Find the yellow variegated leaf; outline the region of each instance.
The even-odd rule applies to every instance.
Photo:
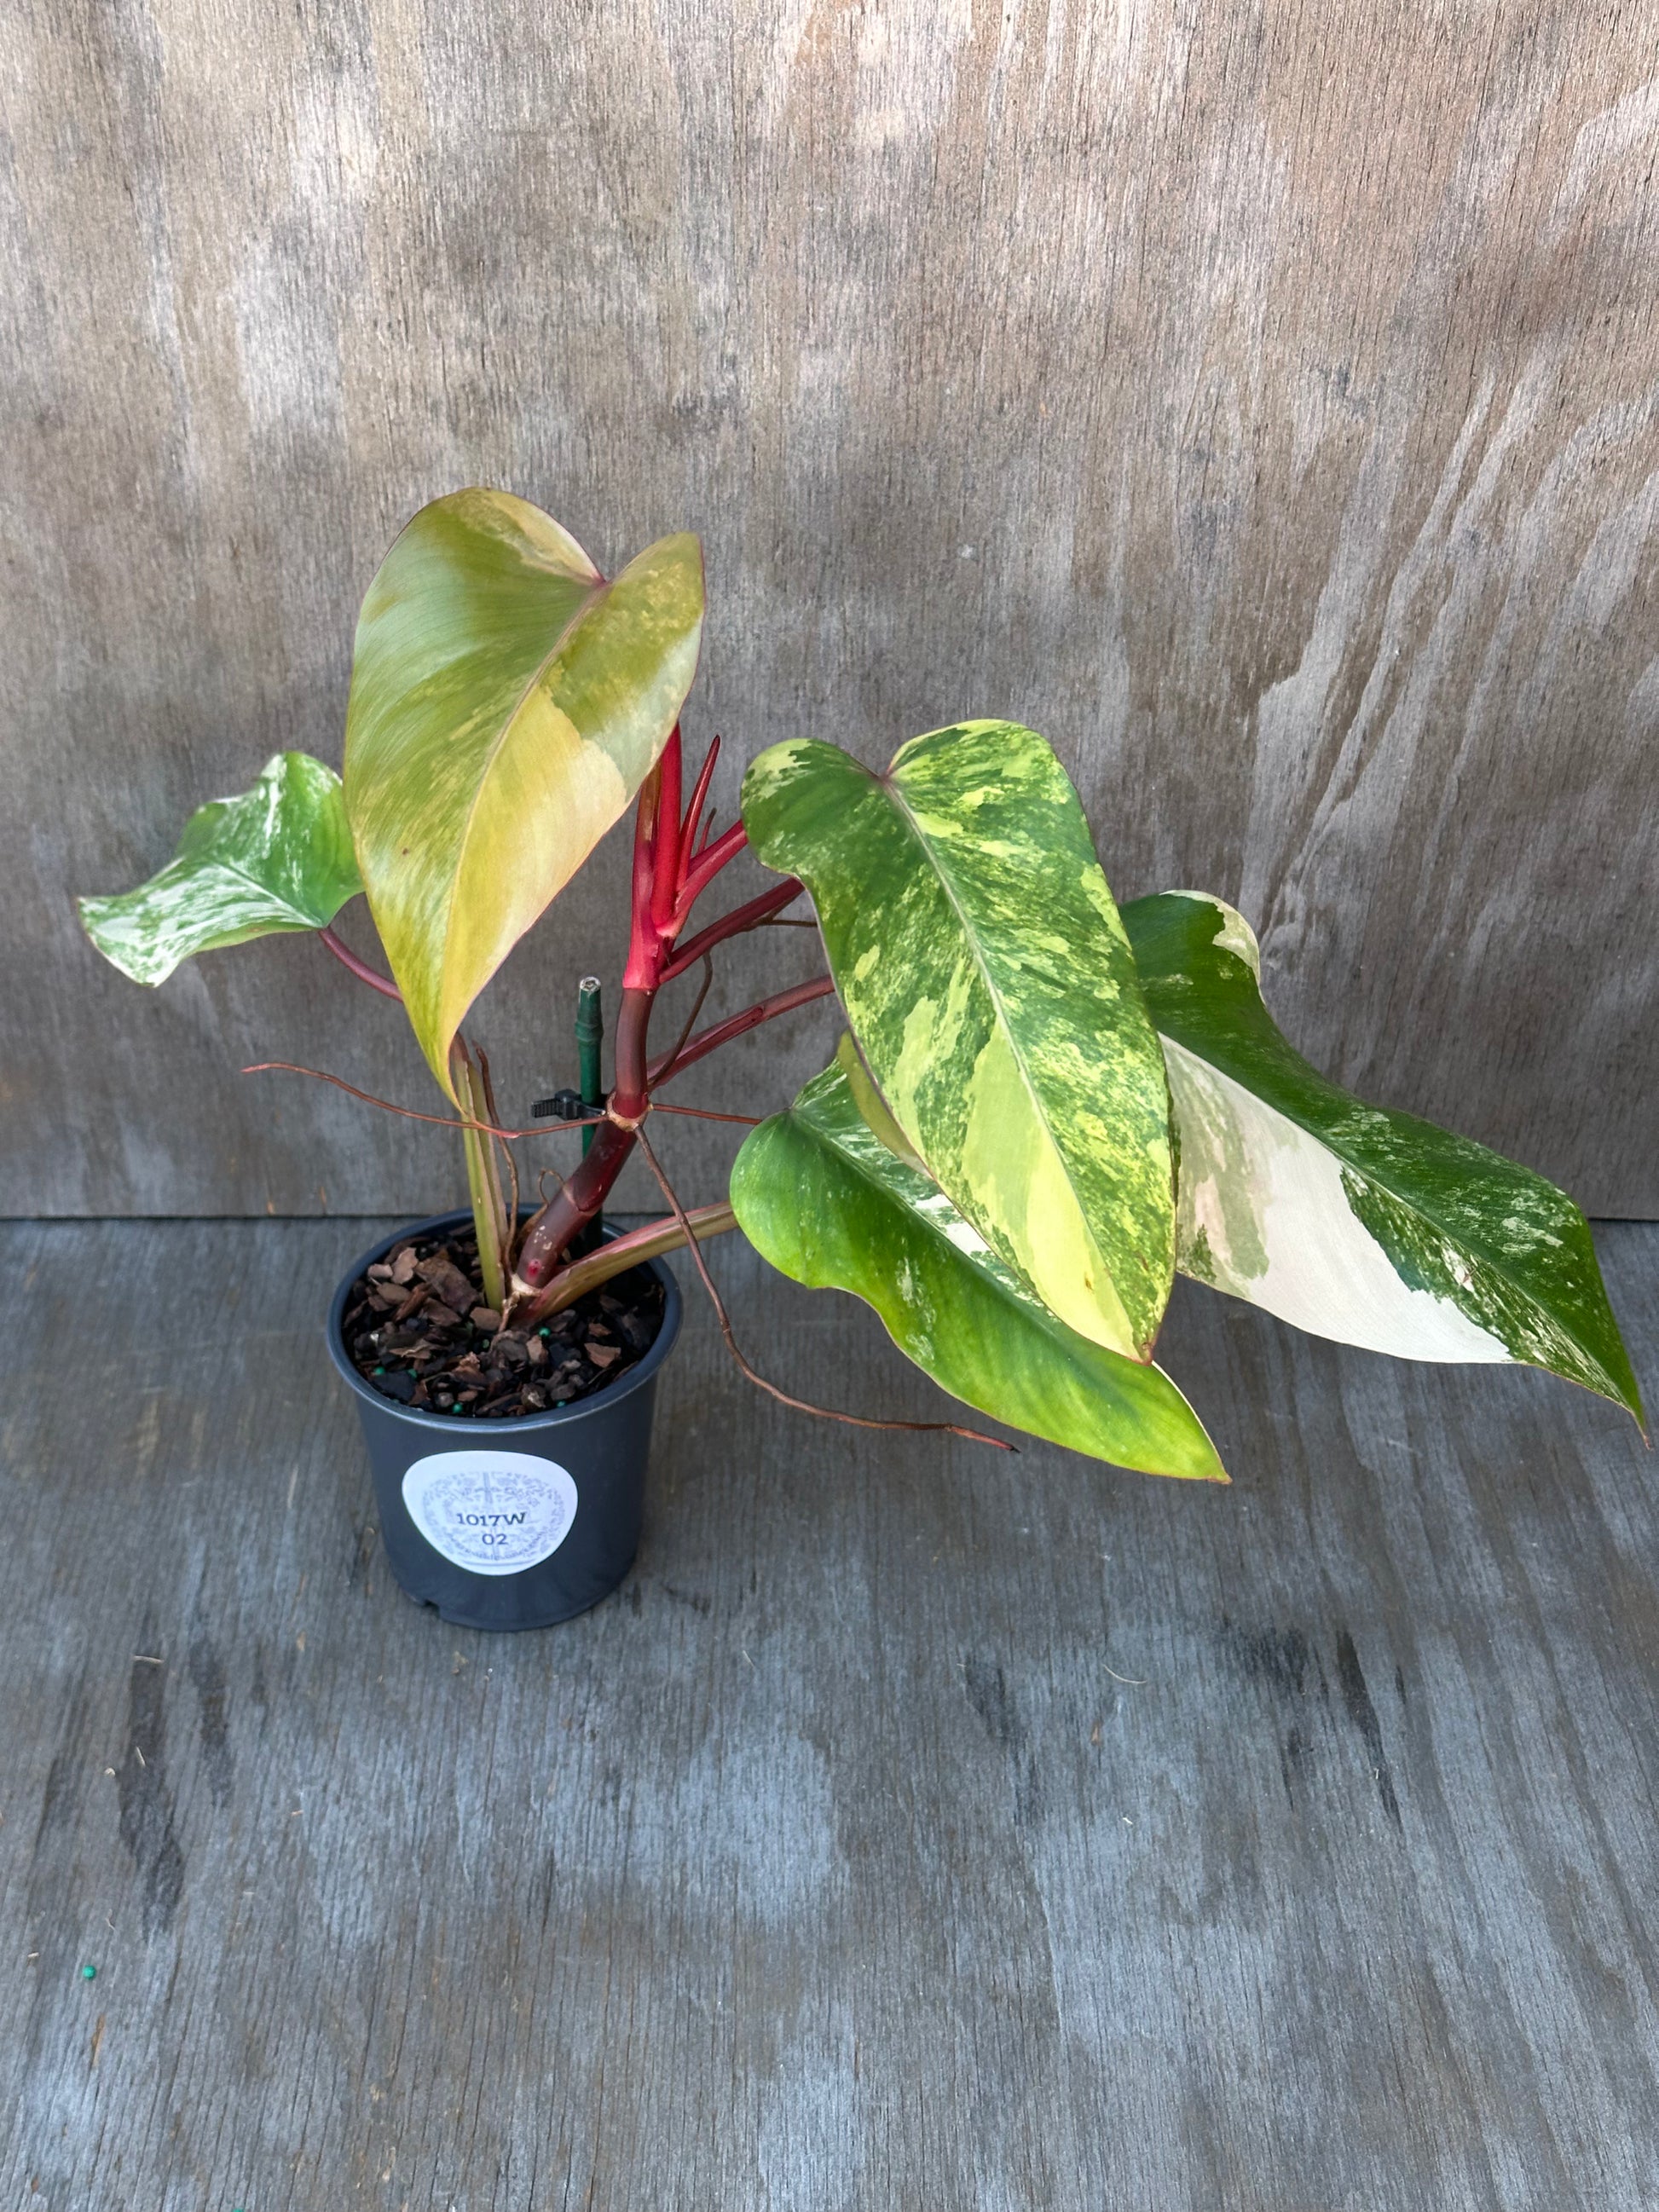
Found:
[[[978,720],[934,732],[906,744],[880,776],[826,743],[787,742],[758,757],[745,777],[743,814],[751,843],[766,865],[800,876],[812,895],[838,992],[866,1066],[908,1146],[997,1254],[1073,1331],[1131,1358],[1147,1358],[1172,1285],[1175,1200],[1164,1066],[1136,977],[1133,958],[1074,791],[1047,741],[1015,723]]]
[[[865,1118],[872,1103],[878,1124],[887,1117],[866,1082],[860,1099],[850,1073],[857,1057],[838,1051],[836,1063],[806,1085],[789,1109],[764,1121],[748,1135],[733,1167],[730,1196],[740,1226],[766,1259],[798,1282],[848,1290],[874,1307],[896,1345],[943,1388],[971,1406],[1038,1437],[1124,1467],[1173,1477],[1226,1481],[1212,1441],[1180,1390],[1160,1368],[1114,1352],[1066,1328],[1000,1258],[932,1179],[894,1149],[893,1136]]]
[[[368,590],[359,621],[347,729],[344,788],[360,866],[377,926],[417,1036],[434,1073],[452,1097],[449,1044],[477,992],[631,801],[668,739],[695,672],[704,603],[700,545],[689,533],[660,539],[607,584],[572,537],[533,505],[503,492],[473,489],[436,501],[416,515],[394,544]]]

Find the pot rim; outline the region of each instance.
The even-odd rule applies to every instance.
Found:
[[[398,1227],[355,1259],[332,1294],[325,1328],[326,1346],[335,1370],[362,1401],[415,1428],[457,1439],[465,1437],[484,1449],[486,1438],[506,1439],[565,1426],[599,1415],[653,1379],[674,1346],[684,1315],[678,1279],[659,1255],[635,1263],[652,1270],[665,1288],[665,1300],[661,1326],[649,1350],[614,1383],[607,1383],[581,1400],[538,1413],[485,1420],[463,1419],[406,1405],[374,1389],[356,1369],[344,1349],[343,1330],[343,1306],[356,1282],[394,1245],[408,1238],[472,1224],[471,1209],[460,1208]],[[621,1232],[606,1230],[607,1242]]]

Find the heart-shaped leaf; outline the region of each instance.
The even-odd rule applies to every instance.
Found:
[[[1366,1106],[1320,1076],[1283,1038],[1261,1001],[1256,941],[1243,918],[1218,899],[1182,890],[1139,900],[1122,909],[1154,1020],[1164,1039],[1179,1135],[1178,1261],[1183,1271],[1314,1334],[1416,1360],[1531,1363],[1611,1398],[1643,1419],[1638,1389],[1607,1300],[1587,1224],[1576,1205],[1547,1181],[1486,1148],[1407,1115]]]
[[[872,1305],[898,1346],[945,1389],[984,1413],[1048,1440],[1126,1468],[1176,1477],[1226,1480],[1212,1443],[1181,1392],[1159,1368],[1118,1355],[1068,1329],[988,1247],[930,1177],[906,1164],[862,1118],[843,1064],[836,1064],[806,1085],[790,1109],[763,1122],[747,1137],[733,1167],[730,1195],[740,1226],[767,1260],[796,1281],[848,1290]]]
[[[159,986],[181,962],[201,951],[228,946],[268,933],[325,928],[345,902],[362,890],[337,775],[322,763],[299,750],[273,755],[249,792],[204,805],[189,818],[175,859],[149,880],[127,893],[76,901],[84,927],[97,949],[125,975],[144,985]]]
[[[358,625],[345,747],[345,797],[371,908],[417,1036],[439,1082],[450,1090],[449,1044],[472,1001],[512,948],[629,805],[667,742],[695,672],[704,603],[700,545],[689,533],[660,539],[607,584],[574,540],[535,506],[501,492],[473,489],[434,501],[415,517],[393,545],[368,592]]]
[[[1046,740],[1014,723],[975,720],[914,738],[878,777],[833,745],[787,742],[759,756],[744,779],[744,817],[752,846],[767,866],[801,877],[812,894],[838,991],[865,1060],[903,1135],[959,1210],[1071,1329],[1118,1352],[1146,1358],[1170,1290],[1174,1258],[1173,1183],[1164,1070],[1125,935],[1073,789]]]

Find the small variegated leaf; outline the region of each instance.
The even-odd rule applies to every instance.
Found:
[[[449,1045],[472,1001],[510,951],[629,805],[666,744],[696,669],[703,607],[701,548],[689,533],[659,540],[607,584],[574,540],[539,508],[502,492],[473,489],[432,502],[411,520],[389,551],[366,595],[357,629],[346,740],[345,794],[371,908],[417,1037],[438,1079],[453,1095]]]
[[[1042,1438],[1126,1468],[1180,1478],[1227,1480],[1212,1444],[1181,1391],[1159,1368],[1118,1355],[1067,1328],[1003,1262],[930,1177],[907,1164],[865,1121],[841,1059],[808,1085],[787,1112],[770,1117],[748,1135],[734,1164],[730,1194],[740,1226],[766,1259],[797,1282],[850,1291],[875,1309],[897,1346],[945,1389],[981,1412]]]
[[[204,805],[189,818],[175,859],[147,882],[122,895],[82,897],[76,902],[88,936],[106,957],[135,981],[155,987],[192,956],[267,934],[324,929],[346,902],[362,890],[338,778],[328,766],[301,751],[273,755],[249,791]]]
[[[1122,909],[1153,1018],[1164,1042],[1179,1139],[1178,1262],[1182,1271],[1316,1334],[1419,1361],[1531,1363],[1611,1398],[1643,1419],[1638,1389],[1607,1297],[1588,1227],[1577,1206],[1544,1179],[1477,1144],[1405,1114],[1367,1106],[1321,1077],[1285,1040],[1263,1006],[1256,942],[1244,918],[1218,899],[1182,890],[1138,900]]]
[[[752,846],[766,865],[801,877],[813,897],[837,989],[867,1066],[904,1138],[960,1211],[1069,1328],[1129,1357],[1147,1358],[1170,1290],[1174,1263],[1173,1178],[1165,1073],[1125,934],[1074,791],[1047,741],[1012,722],[974,721],[937,731],[908,742],[878,777],[831,744],[787,741],[759,756],[744,779],[744,817]]]

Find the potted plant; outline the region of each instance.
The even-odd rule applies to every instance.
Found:
[[[718,738],[686,793],[679,716],[696,666],[704,601],[696,539],[665,538],[607,583],[566,532],[521,499],[476,489],[433,502],[399,536],[368,592],[357,629],[342,779],[304,753],[278,755],[246,793],[200,809],[171,865],[133,892],[80,902],[93,943],[130,976],[158,985],[184,957],[274,930],[310,930],[370,987],[404,1006],[460,1137],[471,1210],[414,1225],[356,1261],[333,1300],[327,1341],[363,1417],[388,1554],[404,1587],[472,1626],[525,1626],[567,1617],[614,1588],[634,1555],[656,1375],[678,1325],[678,1293],[660,1255],[686,1245],[743,1371],[775,1395],[738,1350],[700,1245],[734,1226],[794,1280],[850,1290],[874,1307],[901,1349],[951,1395],[1012,1427],[1131,1469],[1224,1482],[1210,1437],[1152,1352],[1176,1269],[1319,1334],[1419,1360],[1528,1362],[1643,1413],[1583,1216],[1553,1186],[1469,1140],[1352,1099],[1296,1054],[1266,1012],[1253,933],[1223,900],[1180,890],[1115,906],[1075,792],[1046,740],[1006,720],[965,720],[912,739],[877,774],[832,744],[789,738],[750,763],[738,823],[715,836],[705,819]],[[597,986],[583,985],[583,1093],[561,1095],[544,1129],[512,1129],[498,1113],[487,1058],[462,1025],[505,956],[631,805],[631,927],[607,1090],[599,1082]],[[647,1126],[683,1071],[761,1023],[833,995],[844,1026],[826,1066],[787,1107],[749,1122],[724,1203],[685,1210],[663,1173]],[[733,937],[810,896],[826,972],[698,1030],[702,991],[672,1044],[651,1048],[658,997]],[[514,1143],[562,1129],[582,1147],[546,1203],[521,1207]],[[605,1200],[635,1151],[664,1190],[664,1218],[623,1236],[603,1233]],[[775,878],[714,921],[693,921],[699,900],[746,848]],[[364,891],[392,973],[385,978],[345,948],[331,925]],[[861,1425],[976,1429],[808,1407]]]

